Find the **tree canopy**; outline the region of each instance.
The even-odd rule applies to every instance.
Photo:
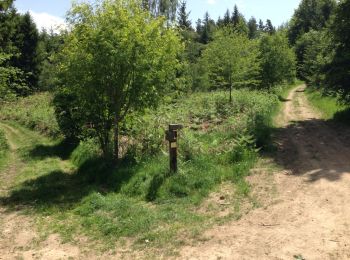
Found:
[[[149,12],[143,10],[138,1],[107,0],[96,6],[85,4],[75,5],[71,11],[68,20],[72,28],[66,39],[60,57],[59,69],[62,87],[61,92],[69,92],[75,95],[80,113],[83,123],[90,123],[100,141],[101,147],[106,156],[108,150],[110,129],[114,128],[114,153],[115,159],[119,157],[118,143],[119,125],[131,110],[141,110],[146,107],[155,106],[161,98],[168,90],[174,80],[176,69],[178,65],[177,56],[182,47],[174,31],[165,27],[165,21],[162,17],[158,18],[152,17]]]

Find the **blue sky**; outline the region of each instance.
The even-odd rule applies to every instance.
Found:
[[[188,11],[191,11],[191,18],[194,26],[196,20],[203,17],[205,12],[208,11],[211,17],[216,20],[220,15],[222,17],[228,7],[232,11],[236,3],[240,11],[248,20],[252,15],[261,20],[271,19],[274,25],[277,26],[289,20],[298,6],[301,0],[187,0]],[[63,23],[65,14],[69,9],[71,4],[71,0],[16,0],[15,3],[16,8],[22,12],[30,11],[39,27],[44,27],[49,28],[54,24],[58,24]]]

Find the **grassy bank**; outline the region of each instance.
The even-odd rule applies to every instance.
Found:
[[[337,97],[335,96],[328,95],[321,90],[310,87],[306,88],[306,94],[310,102],[321,114],[323,118],[327,120],[332,119],[336,120],[336,121],[345,123],[350,124],[350,106],[340,103]]]
[[[83,235],[94,241],[104,242],[96,244],[104,248],[112,248],[116,242],[131,241],[134,246],[149,247],[174,247],[201,234],[203,230],[216,223],[239,218],[242,214],[240,207],[243,200],[250,200],[250,186],[246,179],[259,157],[258,148],[268,145],[272,126],[272,118],[280,103],[276,94],[242,89],[234,91],[232,104],[228,102],[227,93],[222,92],[204,93],[197,93],[175,100],[169,100],[157,109],[129,117],[122,128],[126,156],[117,169],[102,159],[95,140],[82,141],[79,146],[40,136],[15,124],[11,124],[23,138],[18,137],[21,159],[25,163],[18,176],[16,187],[9,196],[1,199],[8,206],[22,205],[27,206],[30,213],[37,215],[39,226],[44,234],[59,232],[65,240],[74,240]],[[179,154],[179,173],[170,175],[168,168],[167,144],[164,140],[164,131],[170,122],[182,123],[186,127],[180,133]],[[31,107],[33,114],[53,111],[48,102],[42,102],[42,96],[29,98],[41,102]],[[221,188],[224,184],[230,194],[212,201],[207,197],[213,192],[222,193]],[[217,214],[224,209],[226,214]],[[14,120],[10,113],[7,117]],[[3,111],[10,111],[8,107]]]
[[[8,144],[3,131],[0,128],[0,172],[4,166],[7,160],[9,148]]]

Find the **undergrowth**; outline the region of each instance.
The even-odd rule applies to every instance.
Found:
[[[321,113],[323,118],[327,120],[332,119],[341,122],[345,123],[350,124],[350,107],[346,104],[340,102],[336,94],[331,94],[319,89],[312,87],[308,87],[306,90],[306,94],[311,104]]]
[[[6,160],[8,153],[9,148],[6,137],[5,136],[4,132],[0,129],[0,170],[2,169],[6,162]]]
[[[60,140],[52,141],[40,140],[26,130],[20,131],[35,143],[34,147],[27,145],[22,148],[20,154],[27,165],[22,170],[16,186],[8,198],[0,198],[6,205],[13,206],[20,204],[29,208],[38,214],[40,226],[43,233],[59,232],[65,240],[74,240],[77,234],[82,234],[93,240],[101,240],[106,248],[111,248],[116,242],[131,237],[136,246],[176,246],[216,222],[237,218],[239,214],[239,202],[233,202],[231,212],[228,216],[218,217],[216,211],[200,210],[209,194],[224,182],[230,184],[237,200],[249,196],[250,187],[245,178],[257,161],[260,149],[269,145],[272,126],[272,115],[279,105],[278,96],[272,93],[242,89],[233,92],[233,102],[229,104],[225,92],[197,93],[175,100],[169,100],[156,110],[151,110],[128,118],[122,129],[122,143],[124,147],[124,158],[117,167],[102,158],[96,141],[91,139],[74,144]],[[164,140],[164,132],[169,122],[184,124],[185,128],[179,132],[179,172],[174,175],[169,172],[168,165],[167,144]],[[42,95],[37,98],[32,96],[30,100],[41,101]],[[49,118],[46,111],[40,118]],[[37,106],[30,107],[35,115]],[[22,118],[8,115],[8,119]],[[9,114],[10,108],[4,108]]]
[[[54,114],[54,109],[51,105],[52,99],[52,95],[49,93],[40,93],[27,97],[23,98],[19,98],[16,102],[11,102],[3,103],[0,109],[0,120],[4,120],[15,121],[22,125],[46,135],[53,137],[58,137],[60,134],[59,128]]]

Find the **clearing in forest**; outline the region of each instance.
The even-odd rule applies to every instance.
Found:
[[[239,220],[209,229],[202,237],[206,238],[179,248],[180,254],[172,257],[183,259],[325,259],[350,259],[350,202],[348,198],[350,194],[350,168],[348,159],[350,155],[350,130],[321,119],[308,103],[304,92],[305,86],[299,86],[291,91],[280,114],[276,118],[278,129],[274,138],[278,148],[274,159],[282,170],[271,177],[278,192],[272,204],[253,210]],[[100,253],[87,250],[83,240],[73,245],[69,243],[62,244],[58,235],[51,235],[45,239],[40,238],[33,223],[35,219],[28,216],[23,208],[10,209],[4,205],[0,207],[0,259],[12,259],[16,257],[27,259],[55,259],[78,258],[95,259]],[[38,143],[49,143],[48,139],[18,126],[5,123],[0,125],[6,135],[11,149],[6,170],[1,173],[0,194],[4,197],[9,191],[5,188],[13,186],[14,180],[30,173],[31,165],[25,165],[21,160],[23,151]],[[36,162],[58,168],[63,168],[69,172],[73,166],[63,158],[55,157]],[[111,254],[107,252],[102,256],[109,259],[123,256],[127,259],[129,254],[117,252]],[[133,257],[146,257],[142,252],[134,254],[130,251]]]

